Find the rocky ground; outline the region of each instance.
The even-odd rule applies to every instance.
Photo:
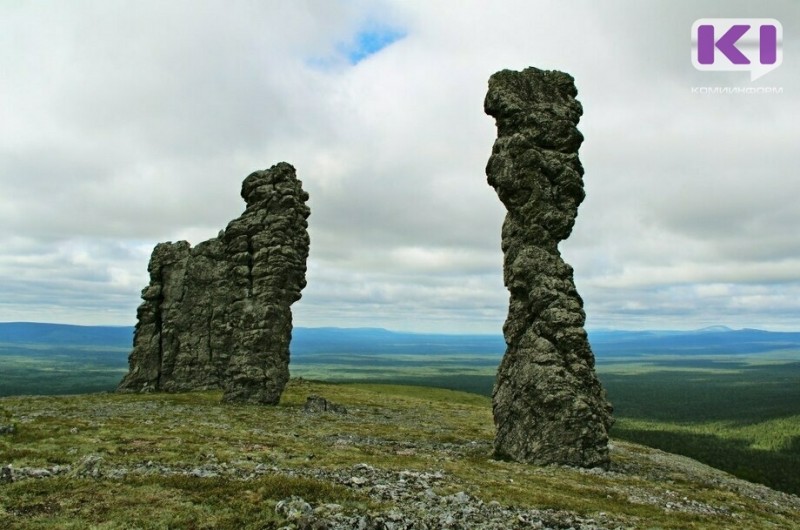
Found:
[[[10,413],[17,427],[0,438],[0,528],[192,528],[383,529],[503,529],[516,528],[597,529],[632,528],[800,528],[800,498],[735,478],[689,459],[629,443],[613,442],[611,470],[531,466],[491,460],[491,424],[486,428],[488,402],[482,398],[453,392],[391,387],[332,386],[293,381],[284,404],[277,408],[224,406],[218,403],[219,394],[67,397],[0,400],[0,406]],[[347,408],[303,407],[306,395],[323,394]],[[154,515],[142,516],[149,506]]]
[[[265,474],[298,476],[332,482],[365,494],[388,508],[367,513],[355,513],[336,503],[310,503],[298,496],[286,497],[275,504],[276,514],[286,518],[286,529],[384,529],[389,530],[414,529],[498,529],[521,528],[597,530],[640,527],[605,511],[588,516],[567,510],[539,509],[505,505],[495,500],[487,502],[463,491],[442,495],[436,490],[456,488],[461,481],[444,471],[384,470],[365,463],[338,470],[281,468],[262,464],[252,466],[212,461],[200,466],[183,468],[163,465],[150,461],[131,467],[109,467],[100,455],[90,455],[75,465],[58,465],[42,468],[4,466],[0,472],[0,483],[51,478],[59,476],[120,480],[133,475],[158,476],[182,476],[200,478],[223,477],[246,481]],[[597,469],[570,471],[612,479],[633,476],[669,482],[669,475],[681,470],[699,482],[741,495],[774,508],[776,513],[784,512],[788,516],[800,510],[800,499],[731,477],[687,459],[654,451],[647,455],[643,466],[631,465],[612,471]],[[728,521],[731,527],[739,527],[736,521],[745,518],[735,512],[735,506],[702,502],[668,489],[656,490],[649,486],[632,487],[621,485],[616,490],[631,503],[655,506],[665,511],[709,516]],[[621,453],[627,449],[615,447],[614,452]],[[550,470],[555,475],[561,470],[555,468]],[[792,526],[787,516],[787,528]],[[453,450],[443,446],[442,451]]]

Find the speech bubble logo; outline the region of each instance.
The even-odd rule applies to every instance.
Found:
[[[758,79],[781,65],[783,60],[783,28],[778,20],[770,18],[702,18],[693,23],[691,32],[692,42],[692,64],[699,71],[750,71],[750,81]]]

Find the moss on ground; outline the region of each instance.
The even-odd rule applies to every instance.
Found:
[[[560,467],[535,467],[491,459],[493,431],[490,399],[481,396],[442,389],[388,385],[351,384],[339,385],[292,379],[278,407],[221,404],[219,391],[178,394],[95,394],[78,396],[2,398],[0,405],[19,427],[14,434],[0,436],[0,465],[10,464],[16,469],[56,470],[50,478],[28,478],[0,486],[0,528],[278,528],[284,521],[274,512],[277,501],[295,494],[312,503],[338,503],[353,513],[372,510],[382,505],[362,491],[325,478],[325,472],[338,472],[362,463],[384,470],[441,471],[446,479],[435,485],[438,495],[463,491],[487,502],[541,509],[567,510],[582,515],[609,514],[626,526],[644,528],[786,528],[800,517],[798,498],[776,493],[775,499],[790,500],[776,504],[769,490],[743,483],[692,461],[633,444],[616,442],[612,454],[614,465],[611,473]],[[347,407],[349,414],[307,414],[302,407],[308,395],[316,394]],[[202,476],[212,463],[216,476]]]

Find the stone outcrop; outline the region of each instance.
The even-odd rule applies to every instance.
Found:
[[[579,204],[584,200],[583,171],[577,152],[584,138],[576,127],[582,112],[572,77],[566,73],[529,68],[520,72],[505,70],[491,76],[484,111],[496,119],[497,135],[486,170],[489,182],[508,211],[502,229],[502,249],[504,253],[504,282],[510,293],[509,313],[503,328],[507,349],[499,368],[493,393],[493,411],[496,428],[495,457],[536,464],[561,464],[592,467],[609,465],[608,431],[612,423],[612,410],[594,370],[594,357],[584,328],[585,314],[573,280],[573,269],[563,261],[557,245],[571,234]]]
[[[241,194],[246,203],[246,210],[214,238],[192,247],[185,241],[161,243],[154,248],[149,265],[150,285],[142,291],[143,302],[138,309],[133,349],[129,358],[130,370],[119,385],[119,391],[183,391],[200,389],[223,388],[223,400],[276,404],[288,379],[289,349],[292,327],[291,304],[300,299],[305,280],[306,262],[309,250],[307,195],[290,164],[280,163],[267,170],[254,172],[243,181]]]

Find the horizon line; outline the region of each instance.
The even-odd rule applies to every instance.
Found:
[[[628,328],[606,327],[585,327],[586,333],[623,332],[642,333],[646,332],[661,333],[719,332],[754,331],[773,333],[789,333],[800,332],[796,330],[774,330],[752,327],[733,328],[725,325],[718,324],[696,328],[677,329],[673,328]],[[383,331],[392,333],[422,335],[481,336],[491,337],[496,336],[502,336],[502,329],[496,332],[472,333],[445,331],[437,332],[403,330],[374,326],[294,326],[293,329],[303,329],[318,330],[322,329],[341,330],[372,330]],[[0,325],[9,324],[25,324],[93,328],[134,328],[136,324],[78,324],[58,322],[23,321],[0,321]]]

